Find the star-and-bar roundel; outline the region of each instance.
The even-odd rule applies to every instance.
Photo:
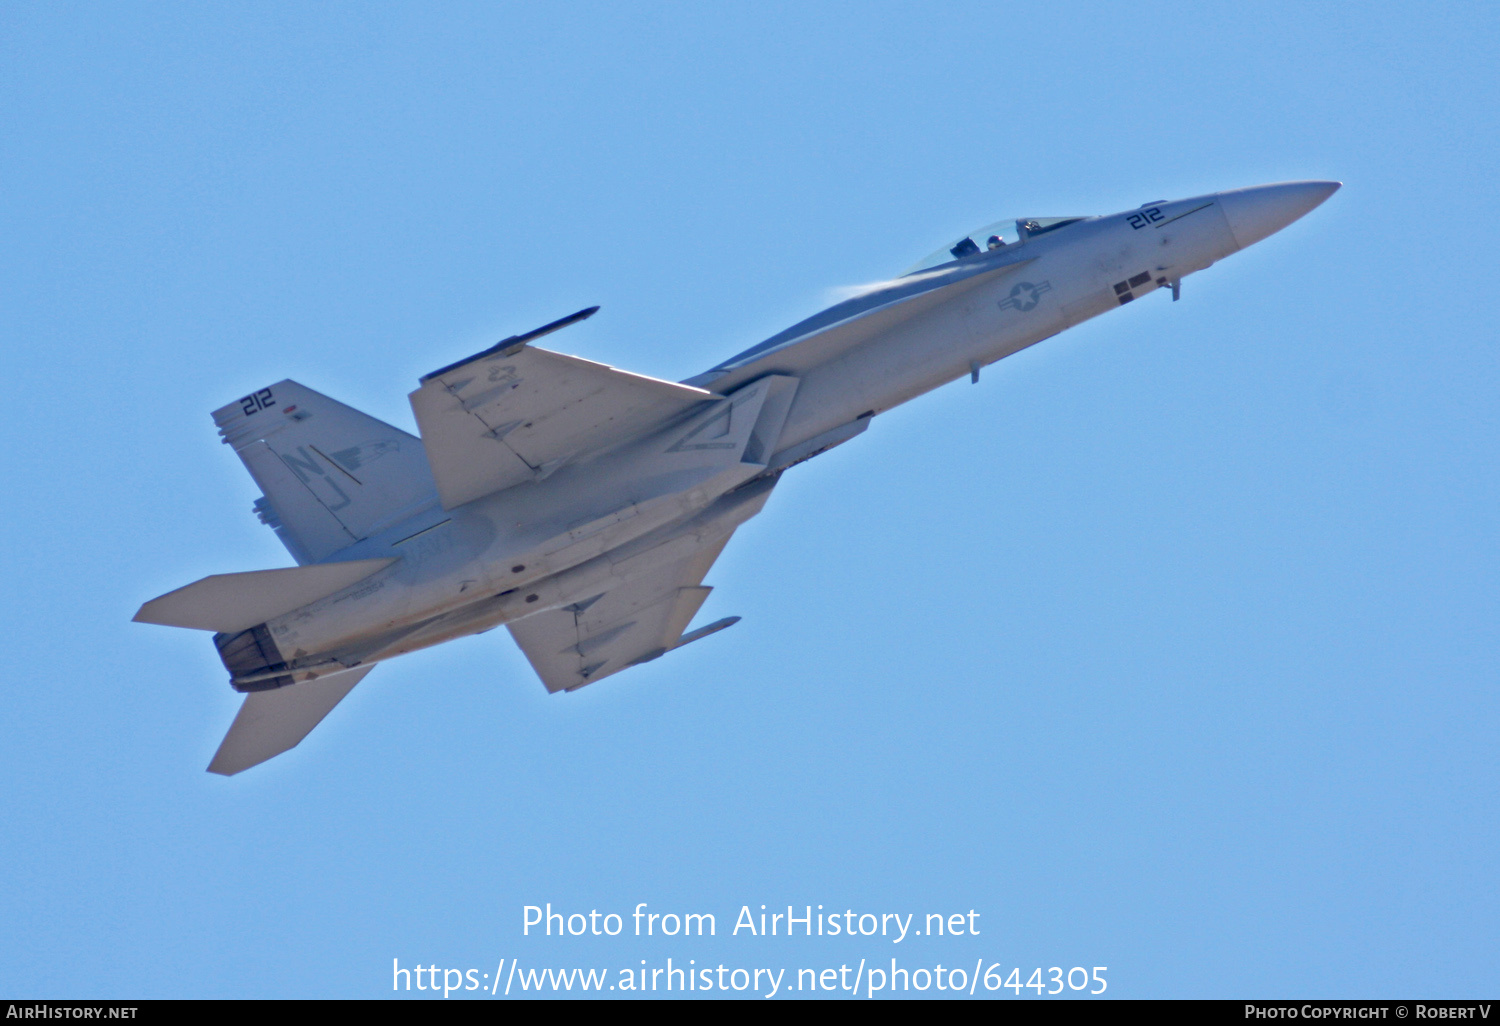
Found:
[[[1033,283],[1023,281],[1015,285],[1011,290],[1008,298],[998,304],[1001,309],[1014,309],[1020,312],[1030,311],[1038,305],[1041,294],[1052,289],[1050,281],[1044,281],[1040,283]]]

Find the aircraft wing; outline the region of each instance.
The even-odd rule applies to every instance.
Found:
[[[425,376],[410,399],[443,506],[450,509],[499,490],[543,477],[567,461],[603,450],[660,425],[715,395],[702,389],[626,372],[609,366],[527,345],[526,340],[589,315],[590,309],[523,336],[513,337],[486,351]]]
[[[145,603],[135,615],[133,621],[228,633],[242,631],[326,597],[363,580],[397,561],[392,558],[378,558],[209,576]]]
[[[683,632],[712,589],[700,584],[729,538],[723,534],[682,558],[630,577],[595,597],[508,624],[508,629],[550,692],[576,689],[638,663],[653,659],[676,647],[731,624],[738,618],[721,621],[685,637]]]

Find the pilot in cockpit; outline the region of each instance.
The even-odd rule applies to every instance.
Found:
[[[997,235],[990,235],[987,241],[987,246],[990,251],[997,250],[1003,247],[1006,243]]]

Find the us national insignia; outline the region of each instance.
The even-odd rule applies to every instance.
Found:
[[[1037,307],[1041,295],[1052,288],[1050,281],[1044,281],[1040,283],[1021,282],[1014,286],[1010,292],[1009,298],[998,304],[1000,309],[1014,309],[1020,312],[1025,312]]]

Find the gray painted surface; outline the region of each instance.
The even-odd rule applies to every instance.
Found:
[[[1297,181],[1166,202],[1033,232],[1021,225],[1016,242],[871,287],[682,383],[665,382],[530,346],[527,341],[590,315],[582,311],[427,375],[411,398],[424,438],[415,438],[293,382],[280,382],[215,411],[215,422],[265,493],[255,508],[304,568],[215,576],[146,604],[137,618],[253,634],[223,646],[237,686],[252,693],[213,769],[235,773],[297,743],[348,690],[322,678],[353,681],[377,661],[506,624],[549,690],[574,690],[713,632],[722,622],[692,632],[688,625],[709,591],[702,580],[736,528],[760,511],[783,471],[864,432],[873,416],[1082,322],[1181,280],[1298,219],[1332,194],[1338,183]]]

